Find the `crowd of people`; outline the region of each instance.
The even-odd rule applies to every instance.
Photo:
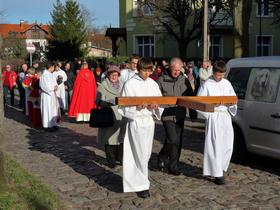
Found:
[[[226,67],[224,61],[216,61],[212,66],[211,61],[207,60],[196,66],[194,62],[184,62],[179,58],[173,58],[168,62],[164,59],[160,65],[148,58],[141,58],[137,56],[132,56],[127,63],[119,64],[108,64],[104,70],[99,66],[93,69],[89,67],[88,63],[81,61],[72,67],[68,61],[63,66],[61,62],[48,62],[40,68],[38,63],[34,63],[29,69],[27,64],[22,64],[22,69],[18,74],[11,69],[11,65],[7,65],[2,72],[2,79],[4,95],[4,103],[7,103],[7,97],[10,92],[11,105],[14,105],[14,88],[18,87],[20,98],[19,105],[35,126],[42,127],[47,131],[56,131],[62,115],[67,114],[71,122],[89,122],[92,108],[107,107],[113,108],[114,120],[113,126],[98,129],[97,142],[104,146],[107,161],[110,168],[115,168],[119,162],[123,168],[123,192],[136,192],[139,197],[146,198],[150,196],[149,190],[150,184],[148,177],[148,163],[151,156],[155,125],[155,120],[161,120],[166,134],[163,140],[163,145],[158,155],[158,170],[177,176],[181,174],[179,163],[182,145],[185,118],[188,112],[191,120],[197,119],[197,111],[177,105],[167,105],[161,106],[155,103],[149,104],[144,103],[137,106],[119,106],[115,104],[115,98],[119,96],[224,96],[236,95],[230,83],[224,78]],[[230,106],[221,105],[216,107],[214,113],[200,112],[206,119],[206,127],[203,170],[203,175],[213,177],[213,182],[219,185],[225,184],[224,174],[228,168],[233,148],[233,130],[231,120],[231,115],[235,115],[237,110],[236,105]]]

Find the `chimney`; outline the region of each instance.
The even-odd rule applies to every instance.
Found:
[[[22,18],[20,21],[20,27],[22,30],[23,26],[23,25],[25,22]]]

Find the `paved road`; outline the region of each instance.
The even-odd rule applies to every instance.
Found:
[[[202,158],[204,131],[203,127],[199,127],[200,123],[194,124],[186,122],[183,147],[180,166],[183,175],[177,177],[165,174],[156,170],[156,155],[162,146],[160,140],[164,135],[163,128],[159,123],[156,127],[156,131],[152,157],[150,163],[151,197],[145,200],[137,197],[135,193],[122,193],[121,165],[113,170],[107,167],[103,149],[96,144],[96,137],[97,129],[89,128],[88,124],[77,124],[68,122],[65,116],[58,132],[47,133],[40,129],[33,128],[29,122],[18,109],[11,107],[6,107],[5,132],[4,136],[6,150],[26,169],[39,177],[57,193],[65,203],[68,209],[166,209],[280,209],[280,172],[279,161],[261,157],[254,156],[247,165],[240,165],[232,164],[226,177],[227,185],[223,186],[217,186],[202,176]]]

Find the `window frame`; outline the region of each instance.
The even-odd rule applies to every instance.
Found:
[[[151,52],[151,46],[153,46],[153,53],[152,51],[153,56],[148,56],[153,58],[156,57],[156,46],[155,35],[153,34],[134,34],[133,37],[133,52],[137,54],[142,57],[143,57],[145,56],[139,54],[139,46],[137,38],[139,37],[143,37],[144,40],[144,37],[151,37],[149,38],[153,37],[153,45],[149,44],[150,48],[150,54]],[[143,49],[145,45],[148,45],[143,43],[144,44],[140,44],[143,45]]]
[[[272,56],[273,54],[273,35],[261,35],[263,36],[256,35],[256,41],[255,39],[256,44],[255,42],[256,49],[255,47],[256,52],[256,56]],[[262,37],[262,41],[263,43],[263,38],[266,37],[270,37],[270,47],[269,54],[267,55],[263,55],[263,49],[262,49],[261,54],[262,55],[258,55],[258,48],[259,44],[258,43],[258,38],[261,37]],[[269,46],[267,45],[263,45],[262,43],[262,48],[264,47],[265,46]]]

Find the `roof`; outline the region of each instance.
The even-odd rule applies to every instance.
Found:
[[[112,42],[110,38],[105,36],[106,35],[102,34],[91,33],[89,36],[88,41],[91,42],[91,45],[98,48],[110,49],[111,51],[112,46]]]
[[[105,36],[110,36],[108,37],[115,36],[119,36],[126,37],[126,28],[107,28]]]
[[[280,56],[260,56],[256,57],[252,57],[240,58],[232,59],[228,61],[227,66],[228,68],[239,67],[280,67]]]
[[[21,34],[20,37],[21,38],[26,38],[25,33],[27,31],[34,27],[36,27],[40,29],[46,33],[47,35],[49,29],[48,25],[43,25],[35,23],[31,24],[22,23],[20,24],[0,24],[0,33],[3,38],[6,38],[9,34],[11,32],[17,32]]]

